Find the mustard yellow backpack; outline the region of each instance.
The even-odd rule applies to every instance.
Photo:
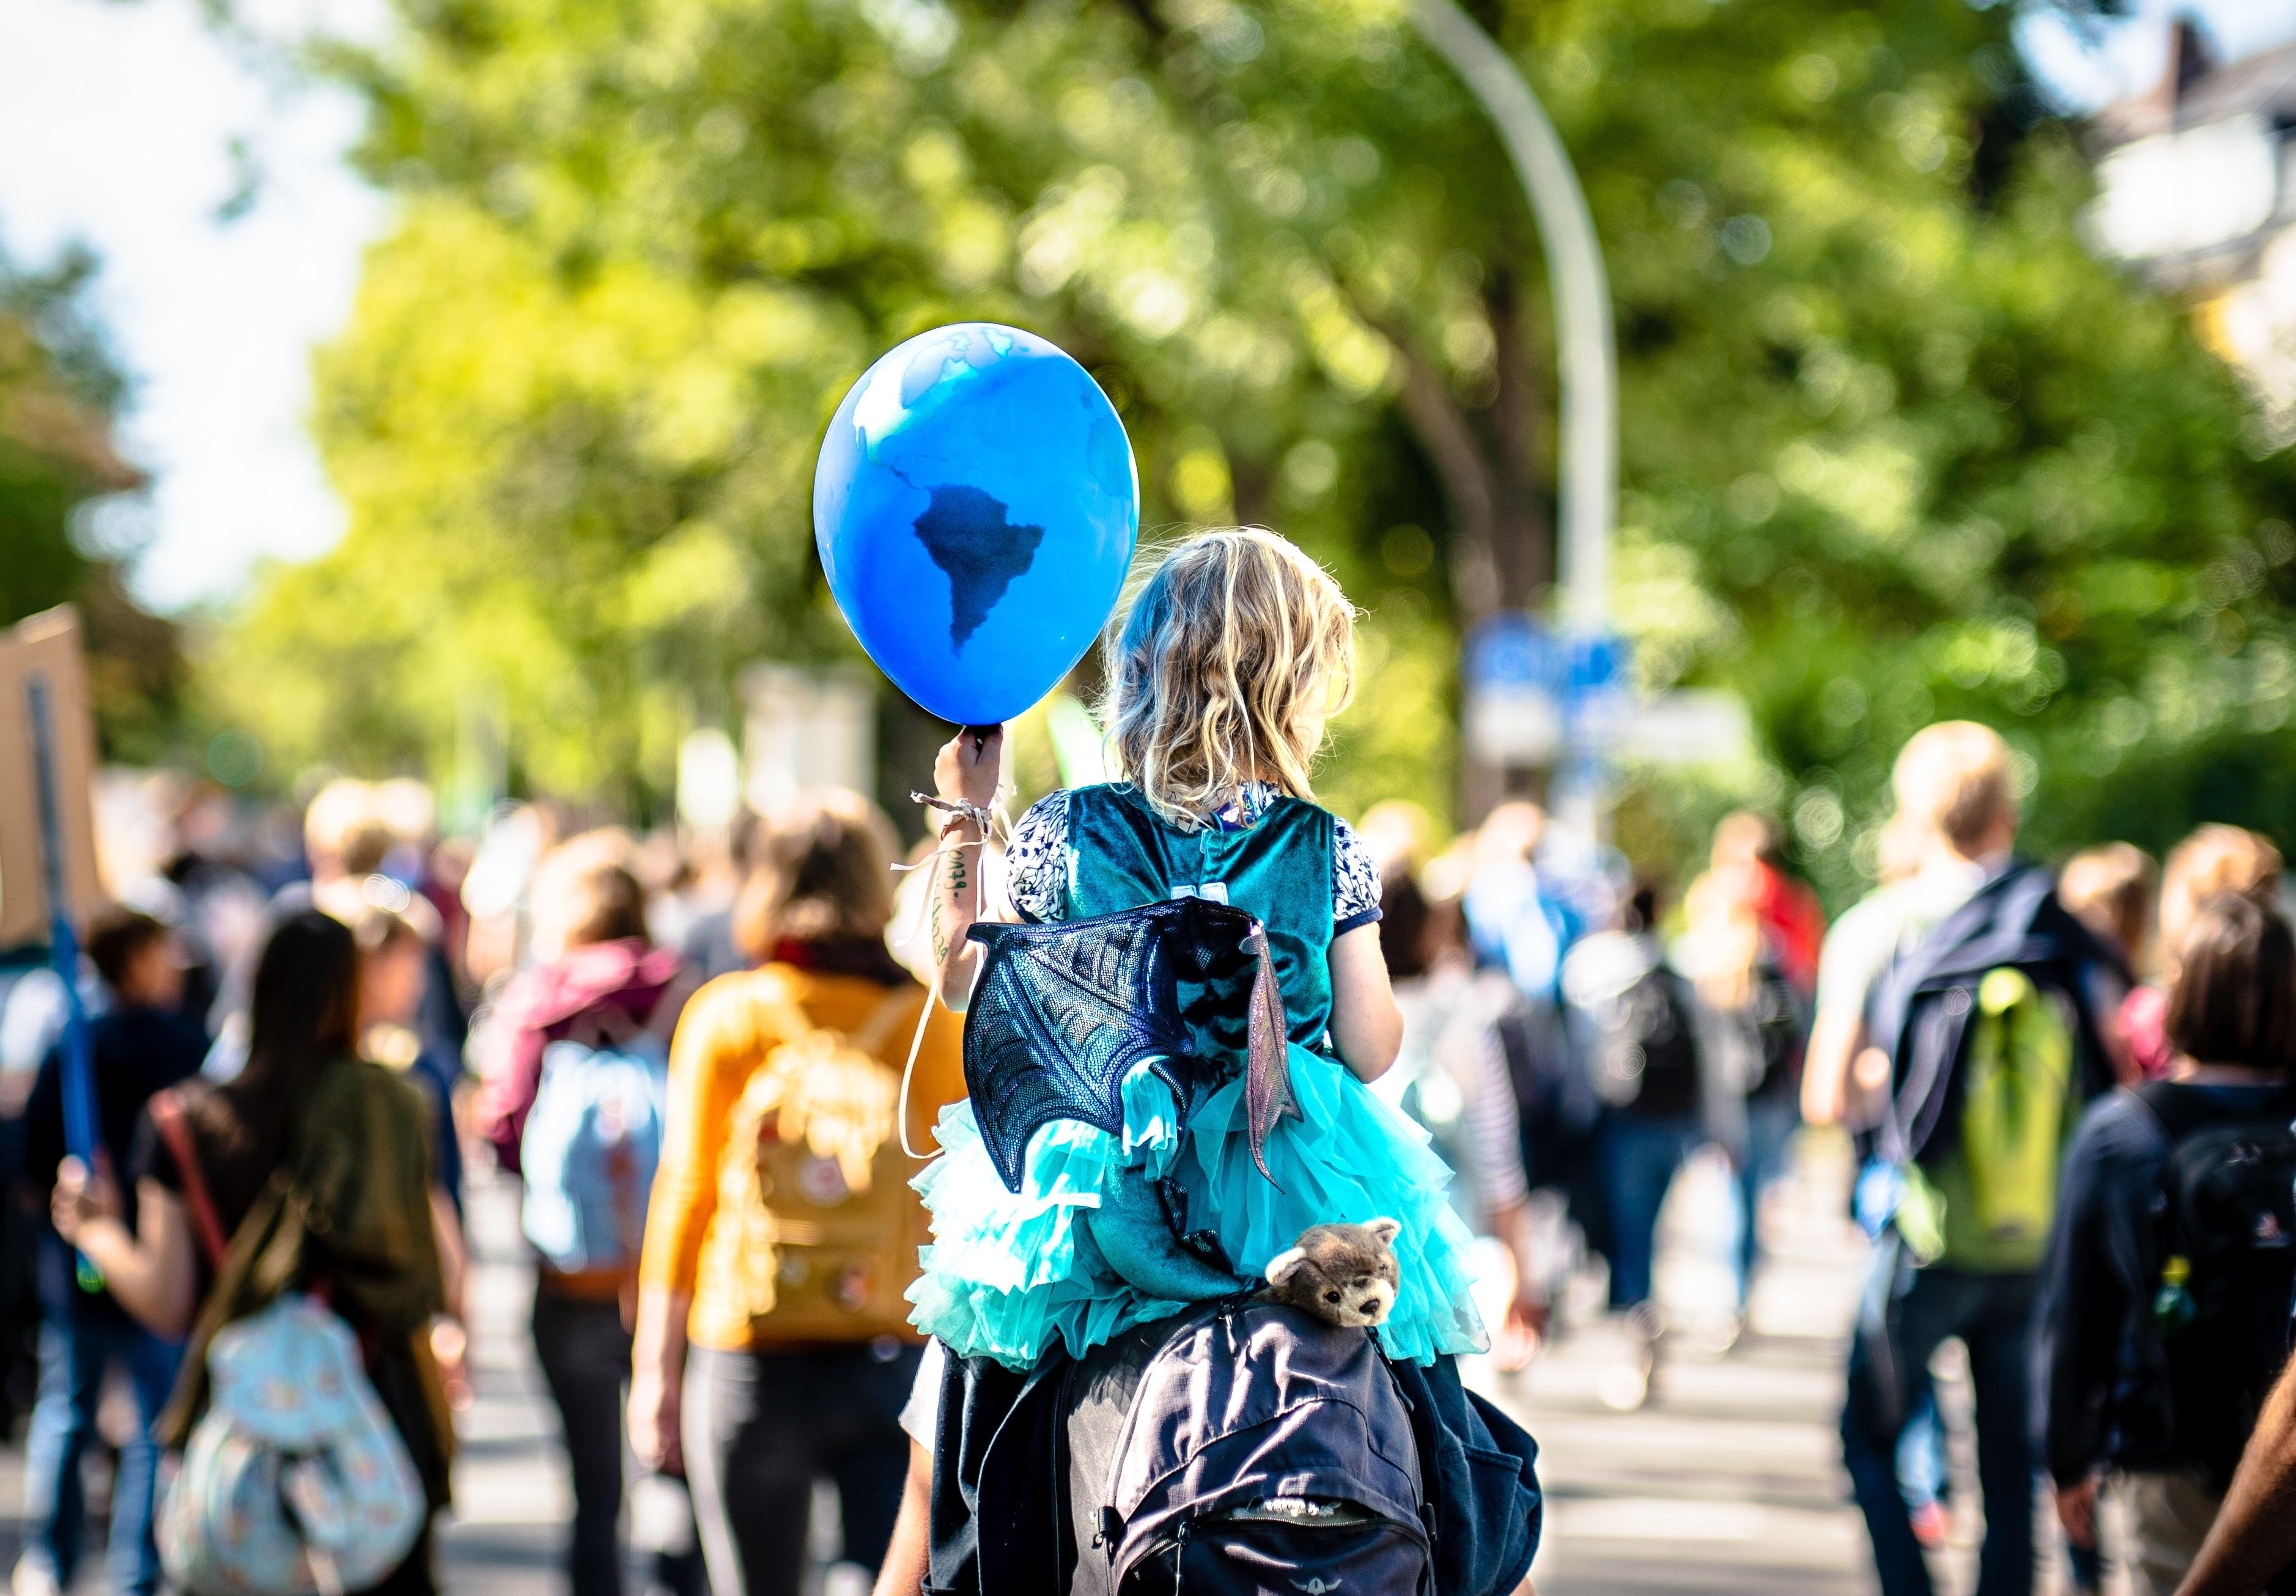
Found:
[[[901,1076],[876,1054],[923,994],[898,987],[850,1034],[812,1023],[783,981],[759,979],[757,997],[771,1010],[771,1032],[784,1037],[751,1076],[734,1110],[719,1170],[719,1211],[740,1225],[739,1279],[750,1317],[775,1339],[845,1342],[890,1336],[914,1341],[905,1292],[918,1273],[918,1251],[930,1239],[927,1215],[908,1183],[918,1165],[903,1151],[897,1130]]]

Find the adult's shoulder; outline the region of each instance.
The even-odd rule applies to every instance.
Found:
[[[1818,1008],[1862,1009],[1874,985],[1894,960],[1916,904],[1906,883],[1902,882],[1877,888],[1844,912],[1827,931],[1821,946],[1818,977]]]
[[[683,1056],[750,1050],[781,1040],[803,1021],[804,993],[799,974],[786,967],[772,964],[723,974],[704,983],[688,1001],[678,1019],[673,1051]]]
[[[2122,1086],[2095,1100],[2082,1114],[2068,1151],[2068,1159],[2096,1166],[2099,1169],[2147,1173],[2156,1170],[2168,1156],[2169,1145],[2166,1131],[2136,1091]]]
[[[412,1116],[419,1125],[430,1112],[421,1087],[403,1072],[365,1058],[347,1057],[324,1072],[315,1097],[326,1105],[347,1099],[398,1116]]]

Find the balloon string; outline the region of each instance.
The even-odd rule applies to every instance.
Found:
[[[922,1153],[910,1143],[908,1109],[914,1074],[936,1001],[947,1005],[938,970],[920,1013],[902,1075],[897,1108],[897,1126],[904,1155],[922,1161],[940,1156],[941,1149]],[[984,824],[982,838],[940,847],[924,859],[909,863],[897,863],[891,868],[898,874],[922,868],[932,871],[919,905],[918,923],[909,937],[902,938],[904,946],[922,932],[939,885],[939,861],[969,847],[987,847],[990,826]],[[985,859],[974,873],[975,899],[974,921],[978,924],[985,912]],[[1003,821],[1001,794],[992,821]]]

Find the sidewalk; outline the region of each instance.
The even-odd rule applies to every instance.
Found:
[[[1522,1376],[1472,1375],[1538,1440],[1549,1516],[1534,1576],[1541,1596],[1624,1596],[1627,1592],[1729,1592],[1758,1596],[1857,1596],[1873,1588],[1861,1521],[1849,1500],[1836,1434],[1843,1364],[1865,1247],[1842,1214],[1841,1171],[1818,1158],[1774,1195],[1767,1217],[1775,1252],[1757,1281],[1749,1330],[1726,1355],[1697,1355],[1671,1335],[1648,1403],[1625,1414],[1603,1405],[1599,1388],[1626,1351],[1583,1278],[1571,1303],[1570,1326]],[[1670,1322],[1694,1330],[1730,1306],[1731,1283],[1723,1261],[1733,1235],[1732,1202],[1718,1163],[1700,1161],[1677,1179],[1664,1216],[1658,1295]]]

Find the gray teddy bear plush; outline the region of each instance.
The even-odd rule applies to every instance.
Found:
[[[1290,1305],[1334,1325],[1349,1328],[1374,1328],[1383,1322],[1394,1306],[1400,1273],[1391,1244],[1402,1227],[1395,1218],[1378,1217],[1364,1224],[1324,1224],[1308,1227],[1295,1245],[1270,1260],[1266,1273],[1267,1284],[1257,1298]]]

